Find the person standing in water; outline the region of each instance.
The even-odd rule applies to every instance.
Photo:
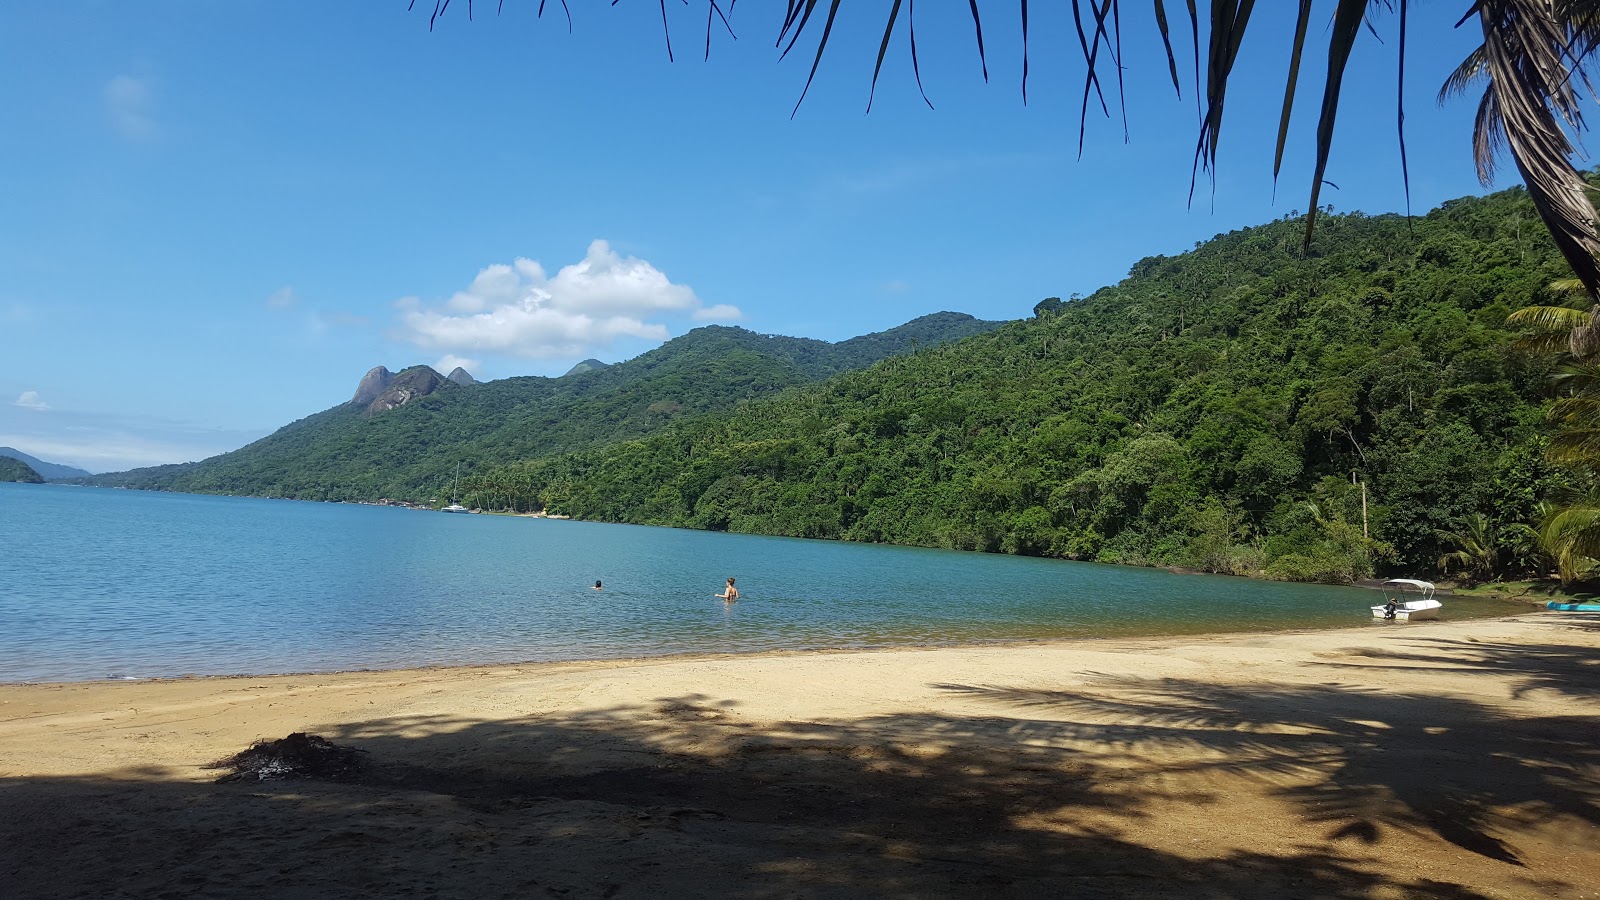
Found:
[[[737,601],[739,597],[739,592],[735,585],[735,579],[730,576],[727,580],[725,591],[714,596],[730,604]]]

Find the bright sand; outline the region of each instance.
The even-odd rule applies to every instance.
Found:
[[[151,682],[0,686],[0,897],[424,896],[709,897],[873,896],[1208,897],[1600,897],[1600,615],[1539,612],[1501,619],[1279,634],[1057,642],[1003,646],[747,656]],[[217,785],[203,764],[298,730],[367,751],[368,770],[357,783],[293,781]]]

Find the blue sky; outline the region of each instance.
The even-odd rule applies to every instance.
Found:
[[[982,80],[965,3],[923,5],[916,35],[930,111],[913,83],[904,24],[891,47],[870,116],[864,107],[888,2],[848,4],[806,101],[792,120],[817,32],[781,63],[773,46],[783,4],[745,0],[704,61],[704,4],[670,5],[676,62],[669,64],[656,3],[573,0],[574,34],[553,0],[536,20],[537,0],[478,1],[457,0],[429,33],[429,1],[352,2],[63,2],[0,5],[0,298],[0,445],[97,471],[196,459],[235,448],[288,422],[346,400],[369,367],[463,363],[479,379],[560,374],[582,357],[624,360],[707,321],[835,341],[944,309],[995,319],[1025,317],[1041,297],[1085,294],[1123,277],[1134,261],[1305,208],[1328,20],[1314,20],[1284,174],[1274,193],[1270,166],[1293,15],[1287,3],[1260,4],[1231,88],[1214,194],[1203,180],[1192,208],[1186,203],[1197,124],[1190,82],[1176,99],[1146,3],[1124,24],[1130,142],[1124,146],[1120,120],[1091,116],[1082,161],[1075,158],[1083,68],[1065,4],[1033,4],[1028,105],[1020,97],[1021,55],[1016,3],[987,4],[988,84]],[[1467,2],[1414,2],[1406,95],[1413,209],[1479,192],[1468,145],[1475,97],[1436,107],[1437,85],[1473,44],[1471,29],[1451,30]],[[1324,200],[1343,210],[1390,211],[1404,208],[1394,130],[1395,18],[1386,16],[1356,45]],[[1179,71],[1193,65],[1182,35]]]

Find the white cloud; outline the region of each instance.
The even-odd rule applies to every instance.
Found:
[[[700,309],[695,311],[692,317],[697,321],[730,320],[737,320],[742,318],[742,313],[737,307],[725,304],[720,304],[714,306]]]
[[[270,308],[280,310],[292,308],[298,303],[298,295],[291,286],[284,286],[273,293],[266,299],[266,305]]]
[[[123,137],[137,141],[151,140],[158,135],[159,128],[152,115],[153,97],[152,83],[149,79],[126,75],[117,75],[108,82],[104,91],[106,108],[112,124]]]
[[[495,353],[526,358],[554,358],[589,355],[623,337],[662,341],[670,335],[661,318],[686,315],[695,318],[739,318],[739,309],[724,304],[705,309],[690,287],[672,282],[667,275],[643,259],[620,256],[605,240],[594,240],[582,261],[563,267],[551,278],[538,261],[521,257],[511,264],[493,264],[481,270],[470,285],[434,308],[411,296],[396,301],[402,327],[400,337],[419,346],[451,352]]]
[[[482,364],[480,360],[463,357],[452,354],[447,354],[440,358],[433,368],[438,372],[447,375],[458,367],[464,369],[470,374]]]
[[[23,391],[15,402],[15,405],[24,408],[43,411],[50,408],[48,404],[44,402],[37,391]]]

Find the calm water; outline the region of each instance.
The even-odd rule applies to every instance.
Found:
[[[1374,592],[1014,557],[526,518],[451,515],[378,507],[0,483],[0,682],[307,671],[719,652],[1355,625],[1367,622]],[[1507,611],[1492,601],[1446,599],[1446,619]],[[713,597],[729,574],[737,577],[743,600],[730,610]]]

